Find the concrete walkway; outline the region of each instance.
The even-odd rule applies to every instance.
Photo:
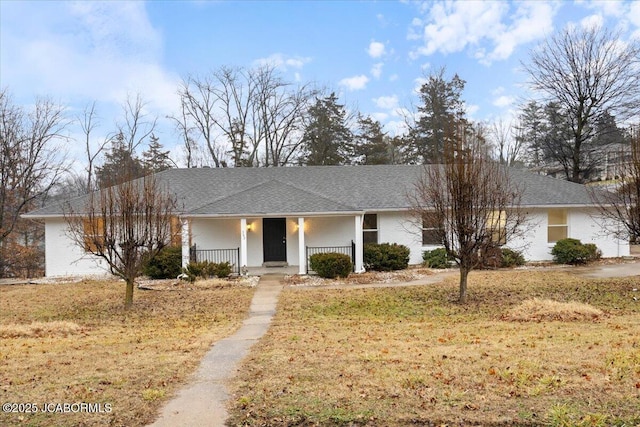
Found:
[[[224,382],[234,376],[237,364],[248,354],[250,347],[266,333],[276,309],[279,294],[283,286],[283,275],[275,274],[268,274],[261,277],[250,306],[249,317],[243,322],[243,326],[234,335],[216,342],[204,357],[199,368],[195,373],[189,384],[164,406],[157,421],[150,425],[154,427],[177,427],[181,426],[204,427],[223,426],[227,417],[226,402],[229,397]]]

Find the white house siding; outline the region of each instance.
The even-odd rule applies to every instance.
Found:
[[[377,212],[378,222],[378,243],[395,243],[407,246],[410,250],[410,264],[422,264],[422,251],[431,249],[422,246],[422,231],[415,223],[411,215],[407,212]]]
[[[340,216],[338,217],[313,217],[305,218],[305,242],[306,246],[314,247],[337,246],[350,246],[355,237],[354,216]]]
[[[598,215],[597,210],[585,208],[571,211],[569,219],[569,229],[570,237],[574,237],[579,239],[584,243],[593,243],[602,251],[603,257],[611,257],[630,256],[630,251],[629,243],[616,238],[610,227],[612,224],[610,220],[607,220]]]
[[[109,274],[105,261],[85,253],[83,248],[76,245],[66,234],[67,224],[63,218],[50,218],[45,221],[45,230],[46,234],[45,247],[45,273],[47,277],[78,276],[104,276]]]
[[[601,226],[603,219],[597,217],[597,211],[591,209],[567,208],[567,237],[578,239],[583,243],[594,243],[602,252],[603,257],[617,257],[630,255],[628,242],[621,241],[610,233],[602,230]],[[548,209],[527,209],[529,221],[523,239],[514,239],[506,244],[511,248],[522,251],[527,260],[536,261],[552,260],[551,250],[555,244],[547,241],[548,223]]]

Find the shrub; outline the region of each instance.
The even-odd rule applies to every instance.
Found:
[[[510,267],[521,266],[525,264],[525,259],[521,252],[513,250],[509,248],[502,248],[501,251],[502,258],[501,261],[501,267]]]
[[[440,269],[445,268],[449,268],[451,259],[444,248],[439,248],[432,250],[423,252],[423,265],[430,268],[436,268]]]
[[[582,244],[580,240],[571,238],[567,238],[558,241],[553,247],[551,252],[556,263],[576,265],[577,264],[584,264],[599,259],[601,256],[601,251],[597,248],[595,244]]]
[[[211,263],[215,266],[212,271],[212,275],[217,277],[220,278],[225,278],[229,276],[232,272],[232,268],[229,262],[224,262],[220,263]]]
[[[154,257],[146,261],[143,266],[143,274],[153,279],[163,279],[176,278],[181,273],[182,249],[180,246],[169,246],[164,248]]]
[[[198,278],[202,278],[206,279],[212,277],[224,278],[229,276],[232,271],[231,265],[227,262],[218,263],[207,261],[202,261],[198,262],[190,262],[184,270],[183,268],[183,273],[187,275],[187,279],[191,282],[193,282]]]
[[[410,250],[406,246],[402,245],[386,243],[379,244],[373,243],[364,244],[363,253],[363,259],[364,265],[367,270],[384,271],[390,271],[399,270],[407,268],[409,261]]]
[[[311,255],[310,260],[310,268],[314,271],[321,277],[326,278],[346,277],[351,273],[353,266],[350,258],[347,254],[333,253],[320,253],[318,254]]]

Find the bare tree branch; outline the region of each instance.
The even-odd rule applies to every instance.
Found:
[[[415,184],[414,190],[409,196],[415,219],[424,227],[434,230],[438,239],[460,268],[460,302],[466,302],[468,273],[479,265],[484,254],[505,243],[521,233],[526,218],[520,207],[522,191],[511,179],[508,169],[489,158],[485,144],[476,134],[469,134],[466,123],[449,128],[443,155],[444,165],[426,165],[422,177]]]
[[[85,251],[106,261],[111,273],[126,280],[125,307],[130,308],[133,301],[134,281],[141,272],[143,260],[147,257],[153,257],[164,247],[170,243],[171,233],[171,219],[176,210],[176,198],[169,190],[160,186],[153,174],[136,180],[128,180],[117,186],[105,188],[89,194],[84,205],[75,208],[68,202],[65,209],[65,219],[68,226],[68,236],[77,245],[85,249]]]

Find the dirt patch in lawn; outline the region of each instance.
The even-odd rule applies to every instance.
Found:
[[[301,292],[295,286],[284,290],[273,325],[239,369],[230,403],[231,425],[377,425],[638,425],[640,419],[640,304],[632,298],[639,279],[585,279],[559,271],[502,271],[471,273],[467,305],[457,304],[457,278],[446,278],[443,283],[424,286],[363,289],[314,289]],[[607,315],[595,322],[590,320],[526,322],[504,322],[503,315],[535,298],[563,303],[578,302],[600,310]]]
[[[229,335],[239,327],[248,310],[254,289],[241,283],[197,282],[193,285],[174,286],[171,291],[135,291],[133,309],[123,310],[124,282],[83,281],[75,283],[0,286],[0,402],[15,403],[15,412],[0,412],[0,425],[13,426],[143,426],[153,420],[161,404],[180,388],[213,342]],[[94,406],[61,406],[84,403]],[[43,409],[59,412],[43,413]]]

